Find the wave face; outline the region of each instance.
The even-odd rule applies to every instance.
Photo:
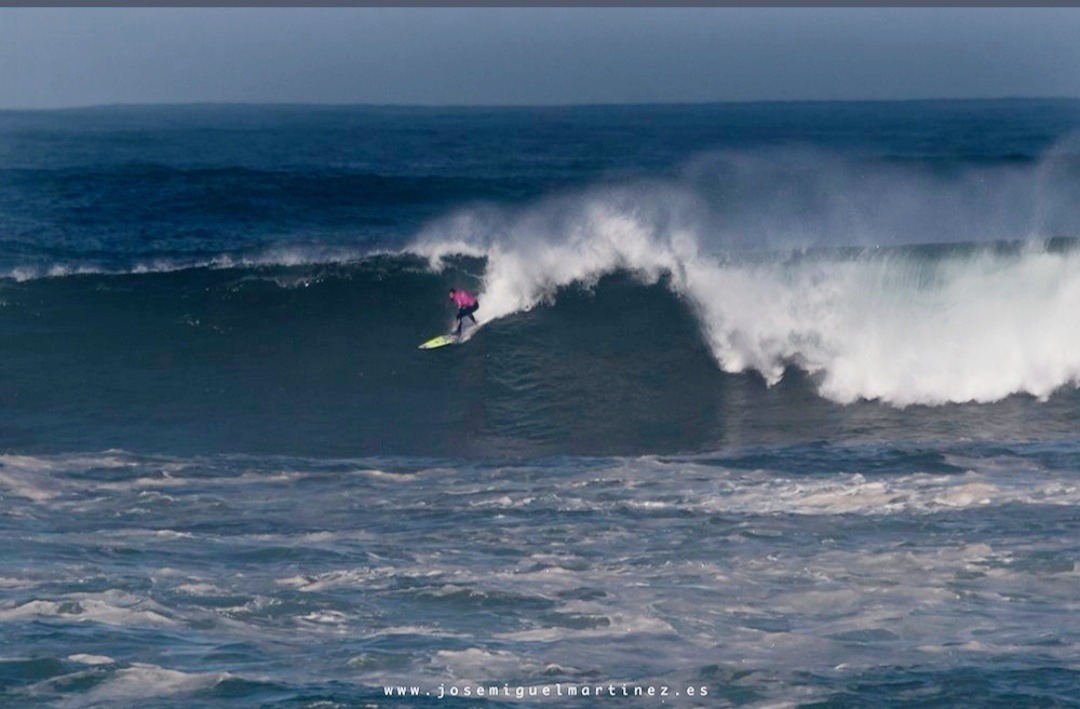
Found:
[[[0,401],[6,412],[2,444],[33,452],[128,446],[183,452],[251,452],[288,454],[521,456],[706,450],[734,443],[942,436],[1046,436],[1074,425],[1080,336],[1071,316],[1080,304],[1080,252],[1069,245],[1055,248],[930,248],[718,262],[698,257],[647,273],[626,263],[588,274],[567,273],[565,285],[509,300],[507,257],[451,258],[435,271],[420,256],[381,256],[354,263],[190,269],[160,273],[89,274],[6,283],[1,290],[4,358],[0,365]],[[446,289],[476,282],[484,318],[466,344],[433,353],[415,349],[420,342],[447,329],[452,319]],[[522,276],[515,283],[533,288],[537,281]]]
[[[1080,371],[1080,256],[1080,165],[1075,151],[1080,102],[1008,101],[489,110],[221,107],[114,109],[0,115],[0,290],[3,346],[0,444],[42,452],[113,446],[144,451],[436,455],[636,454],[703,450],[736,442],[944,436],[1040,435],[1070,428]],[[456,285],[476,290],[482,305],[467,344],[434,354],[414,347],[450,325],[446,289]]]

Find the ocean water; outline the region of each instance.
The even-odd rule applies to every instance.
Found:
[[[0,638],[0,705],[13,707],[812,706],[1078,706],[1080,669],[1080,101],[1018,100],[470,109],[280,106],[153,106],[0,113]],[[472,289],[482,304],[461,345],[428,352],[415,347],[452,324],[448,287]]]

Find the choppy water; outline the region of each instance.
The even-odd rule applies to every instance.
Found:
[[[406,460],[324,460],[255,457],[173,458],[126,455],[3,457],[6,551],[0,573],[7,655],[2,661],[5,704],[109,705],[117,702],[216,705],[394,704],[382,687],[419,687],[426,703],[436,704],[439,687],[575,687],[601,685],[669,687],[669,704],[686,705],[685,687],[708,687],[708,705],[822,702],[843,705],[1066,703],[1075,701],[1077,644],[1077,447],[1064,445],[913,447],[838,447],[822,444],[690,457],[555,459],[514,465]]]

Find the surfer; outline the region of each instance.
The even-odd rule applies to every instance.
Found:
[[[462,289],[449,289],[449,298],[454,301],[458,308],[456,317],[457,321],[455,336],[460,337],[464,318],[469,317],[475,326],[477,322],[473,314],[479,308],[479,303],[475,296],[468,292]]]

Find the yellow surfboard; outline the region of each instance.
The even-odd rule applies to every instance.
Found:
[[[419,349],[431,349],[443,347],[448,345],[455,344],[459,339],[453,335],[440,335],[429,340],[423,343],[418,346]]]

